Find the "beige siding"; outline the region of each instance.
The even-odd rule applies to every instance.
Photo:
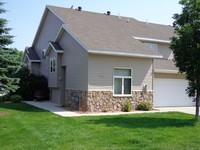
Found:
[[[154,76],[154,78],[162,78],[175,79],[185,79],[185,75],[181,74],[176,74],[162,73],[155,73]]]
[[[170,50],[169,46],[171,45],[165,44],[158,44],[158,52],[162,55],[164,59],[173,59],[173,55],[172,50]]]
[[[61,38],[59,43],[64,50],[64,54],[62,56],[62,66],[66,66],[66,89],[86,90],[88,89],[88,55],[86,51],[71,35],[66,32],[64,32]]]
[[[89,58],[89,90],[92,91],[112,91],[113,89],[113,70],[115,67],[130,68],[132,69],[132,89],[133,91],[142,90],[142,87],[145,83],[148,87],[148,90],[152,90],[152,59],[135,58],[127,57],[121,57],[98,55],[90,55]]]

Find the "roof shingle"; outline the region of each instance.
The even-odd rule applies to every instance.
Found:
[[[113,16],[113,15],[109,16],[104,14],[95,13],[84,11],[78,11],[71,9],[64,8],[52,6],[47,6],[47,8],[55,14],[62,20],[65,25],[78,40],[82,42],[83,45],[89,50],[114,51],[112,52],[123,52],[147,55],[151,55],[160,56],[160,54],[155,51],[152,51],[141,42],[133,38],[133,36],[149,38],[156,39],[164,40],[168,40],[173,34],[173,28],[170,26],[141,22],[136,20],[132,18]]]

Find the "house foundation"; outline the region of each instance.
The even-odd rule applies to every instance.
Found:
[[[153,92],[151,91],[147,91],[145,94],[141,91],[132,91],[132,96],[126,97],[113,96],[113,92],[111,91],[91,91],[71,90],[67,90],[66,93],[66,103],[74,110],[84,111],[95,112],[110,112],[121,111],[123,108],[125,102],[130,101],[131,101],[132,107],[134,110],[136,107],[138,103],[145,102],[152,103],[153,105]]]

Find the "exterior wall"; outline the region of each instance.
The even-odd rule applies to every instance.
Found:
[[[57,34],[59,30],[63,23],[60,19],[55,16],[52,12],[48,11],[47,15],[42,28],[40,32],[40,34],[38,38],[35,46],[34,46],[37,53],[41,60],[42,58],[42,51],[43,49],[47,49],[47,47],[49,43],[49,41],[54,41],[56,36],[57,36]]]
[[[185,79],[185,75],[183,74],[176,74],[162,73],[155,73],[154,76],[154,78],[162,78],[175,79]]]
[[[158,52],[162,55],[164,59],[173,59],[173,55],[172,50],[170,50],[169,46],[171,45],[165,44],[158,44]]]
[[[60,90],[59,88],[51,88],[51,97],[50,97],[52,102],[58,104],[60,104],[61,95]]]
[[[88,90],[91,91],[113,91],[113,69],[116,67],[128,68],[132,69],[132,91],[141,91],[143,87],[143,85],[147,85],[147,90],[152,90],[152,59],[137,58],[129,57],[105,56],[107,55],[89,55],[89,67],[88,71],[89,79],[89,86]]]
[[[131,97],[113,97],[113,93],[109,91],[89,91],[88,94],[88,107],[90,112],[102,112],[112,111],[112,112],[116,111],[120,111],[122,110],[125,103],[125,102],[130,101],[131,101],[132,107],[134,109],[136,108],[137,104],[143,102],[147,102],[153,104],[153,92],[151,91],[147,92],[147,94],[143,94],[143,92],[141,91],[133,91]]]
[[[61,20],[55,16],[52,12],[48,11],[47,15],[42,28],[40,32],[40,34],[34,47],[38,55],[42,61],[40,66],[41,74],[46,75],[44,76],[48,77],[48,68],[47,70],[48,63],[48,59],[46,59],[42,60],[42,52],[45,48],[46,50],[49,43],[49,41],[54,41],[60,28],[62,25],[63,24]]]
[[[66,89],[71,90],[84,90],[84,91],[88,90],[88,55],[86,51],[71,35],[66,32],[64,32],[59,42],[60,46],[64,49],[64,53],[61,58],[62,58],[61,66],[66,66]]]
[[[32,70],[32,65],[31,61],[28,60],[27,62],[27,66],[30,71]]]
[[[49,59],[48,64],[46,67],[47,67],[49,71],[48,72],[48,81],[49,87],[58,87],[58,66],[59,68],[57,53],[53,50],[51,50],[49,55]],[[55,58],[56,60],[56,68],[55,72],[50,72],[50,62],[51,58]]]
[[[87,91],[75,90],[66,90],[66,102],[71,108],[71,109],[75,110],[86,111],[91,110],[88,107],[87,101],[88,97],[88,93]]]
[[[43,60],[41,60],[40,67],[40,73],[48,78],[50,77],[48,77],[49,73],[49,68],[48,67],[49,63],[49,59],[47,58]]]
[[[72,110],[79,110],[93,112],[117,111],[121,111],[126,101],[131,101],[133,109],[138,103],[142,102],[146,102],[153,103],[152,80],[152,59],[148,59],[123,57],[108,56],[98,55],[89,55],[88,76],[89,85],[88,90],[78,90],[66,89],[66,103],[71,106]],[[113,71],[114,67],[118,67],[131,68],[132,70],[132,96],[128,96],[118,97],[113,96]],[[147,93],[142,93],[142,88],[144,84],[148,84],[148,89]]]
[[[153,105],[153,93],[154,92],[150,91],[145,94],[141,91],[133,91],[131,97],[113,97],[113,93],[110,91],[90,91],[72,90],[66,90],[66,101],[67,105],[71,107],[71,109],[76,110],[82,111],[97,112],[105,112],[109,111],[112,112],[116,111],[120,111],[122,110],[125,103],[126,102],[131,100],[132,108],[135,109],[138,103],[145,102],[152,103]]]
[[[31,65],[31,69],[30,72],[36,75],[39,75],[40,73],[40,63],[33,63],[32,61]]]

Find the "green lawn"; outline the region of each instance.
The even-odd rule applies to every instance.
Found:
[[[164,113],[142,114],[126,115],[114,116],[86,117],[64,118],[43,110],[27,105],[23,103],[19,104],[8,104],[0,103],[0,149],[5,150],[45,150],[47,149],[58,150],[121,150],[142,149],[153,150],[159,149],[174,150],[195,150],[200,149],[200,123],[194,123],[194,115],[190,115],[181,113]]]

